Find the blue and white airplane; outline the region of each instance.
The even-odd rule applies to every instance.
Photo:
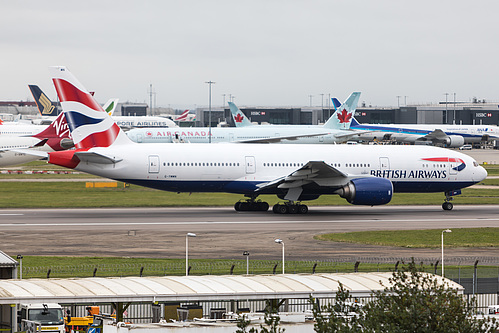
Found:
[[[300,201],[315,199],[322,195],[339,195],[354,205],[381,205],[390,202],[393,192],[444,192],[446,197],[443,208],[448,210],[452,208],[451,198],[462,189],[482,181],[488,173],[472,158],[461,153],[436,147],[418,146],[276,145],[246,144],[207,145],[203,144],[138,144],[131,141],[66,67],[51,67],[50,71],[77,149],[45,153],[50,163],[116,180],[162,190],[177,192],[224,192],[241,194],[250,199],[235,204],[235,210],[268,210],[269,204],[256,199],[260,194],[274,194],[287,202],[273,206],[274,213],[306,213],[309,208]]]
[[[374,124],[359,124],[355,118],[352,121],[351,128],[360,132],[356,137],[358,139],[370,141],[375,139],[382,140],[388,140],[405,143],[412,143],[425,142],[433,144],[439,144],[449,148],[461,147],[464,143],[475,143],[486,142],[492,140],[499,140],[499,127],[492,125],[462,125],[428,124],[421,125],[413,124],[392,124],[388,125]],[[333,98],[333,104],[336,108],[341,103],[335,98]]]
[[[126,132],[127,136],[134,142],[143,143],[170,143],[174,142],[207,143],[229,142],[238,143],[266,143],[323,144],[339,143],[347,141],[358,132],[348,130],[360,96],[360,92],[354,92],[336,111],[324,125],[252,125],[234,103],[229,102],[229,106],[236,122],[240,119],[242,123],[248,122],[250,126],[236,127],[188,127],[166,128],[138,128]]]

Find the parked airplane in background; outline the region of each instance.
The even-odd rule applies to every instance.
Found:
[[[177,125],[171,120],[164,117],[142,116],[117,116],[113,114],[118,104],[118,99],[110,99],[103,107],[112,117],[120,127],[125,128],[148,127],[176,127]],[[58,112],[56,104],[52,102],[38,86],[34,85],[29,85],[30,91],[31,91],[41,115],[49,118],[45,118],[49,122],[57,116]]]
[[[50,163],[125,182],[163,190],[178,192],[225,192],[242,194],[251,199],[235,204],[235,210],[267,210],[269,204],[255,200],[260,194],[273,194],[288,201],[284,204],[276,204],[273,210],[277,213],[307,213],[308,207],[298,202],[304,200],[313,200],[322,195],[337,194],[356,205],[377,205],[389,203],[393,192],[445,192],[446,198],[443,209],[452,209],[449,199],[461,189],[481,181],[486,177],[486,171],[469,156],[457,152],[435,147],[418,146],[314,145],[212,145],[136,144],[131,141],[66,67],[51,67],[50,71],[75,141],[76,149],[43,154],[39,151],[40,156],[47,156]]]
[[[367,141],[378,140],[388,140],[405,143],[410,143],[427,142],[433,144],[439,144],[449,148],[461,147],[464,143],[474,143],[487,142],[491,140],[499,140],[499,127],[492,125],[457,125],[435,124],[424,124],[419,125],[413,124],[392,124],[388,125],[374,124],[359,124],[355,118],[352,121],[351,128],[363,132],[357,136],[358,139]],[[336,98],[332,98],[333,104],[336,107],[341,104]]]
[[[388,140],[405,143],[409,143],[428,142],[434,144],[440,144],[449,148],[460,147],[466,143],[475,143],[486,142],[492,140],[499,140],[499,127],[491,125],[447,125],[443,124],[423,125],[400,124],[380,125],[360,124],[354,119],[350,128],[361,131],[370,131],[358,135],[358,138],[364,140],[374,140],[374,138],[381,140]]]
[[[174,121],[193,121],[195,118],[195,114],[189,114],[190,109],[187,109],[180,115],[175,118]]]
[[[297,129],[307,127],[325,129],[325,128],[346,130],[350,129],[351,122],[357,106],[361,92],[353,92],[343,104],[340,103],[336,109],[336,111],[328,120],[324,125],[276,125],[272,124],[268,125],[254,125],[239,108],[233,102],[228,102],[233,119],[236,127],[252,127],[269,128],[274,131],[281,128],[290,128]]]
[[[28,148],[43,151],[56,151],[68,149],[74,146],[70,136],[69,130],[64,113],[60,113],[58,117],[48,126],[38,125],[17,125],[7,126],[15,129],[20,128],[23,130],[17,132],[11,131],[6,132],[10,134],[1,133],[0,138],[0,167],[20,164],[33,161],[39,159],[40,157],[35,156],[24,153],[12,151],[17,148]]]
[[[202,143],[234,142],[235,143],[276,143],[327,144],[343,142],[347,141],[355,132],[349,131],[348,126],[356,107],[360,93],[352,93],[351,95],[341,107],[339,112],[337,110],[323,126],[303,125],[255,125],[240,127],[212,127],[211,129],[207,127],[198,128],[194,127],[181,127],[169,129],[159,129],[150,128],[132,129],[125,134],[133,141],[140,143],[164,143],[179,142]],[[230,109],[236,114],[240,112],[236,105],[229,102]]]

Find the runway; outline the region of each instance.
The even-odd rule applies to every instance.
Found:
[[[185,236],[187,232],[197,233],[197,237],[190,239],[189,255],[193,258],[242,259],[242,251],[249,251],[252,259],[280,259],[282,246],[274,243],[275,238],[284,239],[287,258],[293,260],[355,260],[361,258],[376,258],[380,260],[389,260],[393,258],[439,258],[441,249],[413,249],[371,246],[317,241],[312,236],[323,233],[370,230],[435,229],[499,226],[499,206],[474,206],[458,205],[451,211],[443,211],[439,205],[429,206],[391,206],[369,207],[346,206],[338,207],[311,207],[308,215],[277,215],[270,212],[236,212],[231,208],[133,208],[111,209],[16,209],[0,210],[0,249],[11,255],[109,256],[183,258],[185,254]],[[481,248],[449,249],[447,256],[456,260],[479,258],[499,258],[499,249]]]

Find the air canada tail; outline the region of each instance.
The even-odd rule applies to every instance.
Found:
[[[79,149],[97,147],[107,147],[112,145],[132,143],[113,120],[95,100],[87,90],[66,67],[62,66],[49,67],[52,79],[58,95],[72,135],[75,146]]]
[[[39,111],[42,116],[54,116],[54,117],[58,115],[58,108],[46,95],[37,85],[28,85],[29,88],[32,94],[36,104]]]
[[[253,125],[247,117],[240,110],[234,103],[230,102],[228,102],[231,113],[236,127],[238,127],[253,126]]]
[[[353,92],[341,106],[337,108],[333,115],[329,119],[324,125],[325,128],[334,129],[340,129],[345,130],[350,128],[351,122],[357,106],[360,96],[361,92]]]

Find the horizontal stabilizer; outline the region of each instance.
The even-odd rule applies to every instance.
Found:
[[[123,159],[110,156],[95,152],[85,151],[77,151],[74,155],[83,162],[93,163],[100,164],[114,164],[119,162]]]
[[[23,154],[34,156],[37,156],[41,158],[46,158],[48,157],[48,153],[47,152],[33,149],[26,148],[23,148],[19,149],[12,149],[8,151],[10,151]]]

